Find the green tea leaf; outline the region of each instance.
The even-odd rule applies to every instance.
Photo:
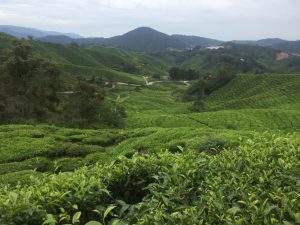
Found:
[[[236,206],[233,207],[227,210],[227,213],[234,215],[238,212],[242,210],[238,207]]]
[[[91,221],[85,224],[86,225],[101,225],[103,224],[97,221]]]
[[[82,212],[77,212],[73,215],[72,219],[72,223],[74,224],[80,222],[79,217],[80,219],[81,213]]]
[[[114,205],[112,205],[108,207],[105,211],[103,217],[104,220],[110,212],[115,208],[117,207]]]

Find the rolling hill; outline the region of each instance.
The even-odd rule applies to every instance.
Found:
[[[143,81],[142,75],[145,74],[151,75],[156,73],[166,75],[169,66],[164,62],[149,55],[144,53],[139,53],[111,47],[107,47],[92,45],[85,47],[81,47],[69,45],[54,44],[38,41],[28,41],[27,44],[31,45],[34,50],[43,56],[58,64],[63,69],[64,73],[77,77],[91,78],[93,75],[106,81],[114,81],[138,83],[142,83]],[[5,51],[6,48],[13,48],[12,43],[15,38],[5,34],[0,34],[0,46],[3,47],[0,51]]]
[[[96,44],[108,46],[113,46],[131,50],[135,51],[154,52],[163,50],[168,49],[174,49],[181,50],[187,48],[191,48],[196,46],[205,47],[218,45],[223,43],[223,41],[207,38],[195,36],[181,35],[168,35],[148,27],[140,27],[121,35],[109,38],[84,38],[74,39],[67,36],[57,35],[52,35],[40,38],[39,40],[52,43],[69,44],[75,42],[81,45],[91,45]]]
[[[122,48],[135,51],[144,52],[153,52],[168,48],[181,49],[185,48],[185,43],[173,37],[150,28],[146,27],[141,27],[136,29],[122,35],[109,38],[83,38],[75,40],[73,39],[69,39],[65,37],[57,36],[51,36],[40,38],[41,41],[56,43],[64,43],[62,44],[68,43],[75,42],[81,45],[98,44],[106,46],[110,46]]]
[[[207,38],[196,36],[183,35],[175,34],[171,36],[174,37],[179,40],[185,43],[186,47],[188,47],[190,48],[198,46],[203,47],[216,46],[221,44],[225,42],[219,40]]]
[[[300,54],[300,40],[298,41],[290,41],[277,43],[272,45],[272,48],[278,49],[284,51],[291,53],[295,53]]]
[[[27,38],[28,36],[32,36],[35,38],[39,38],[44,37],[50,35],[64,35],[74,39],[82,37],[80,35],[72,33],[67,33],[63,34],[59,32],[51,31],[45,31],[33,28],[22,27],[18,26],[6,25],[0,25],[0,32],[6,33],[9,34],[18,38]]]
[[[251,45],[266,46],[264,47],[268,46],[271,46],[275,44],[286,42],[288,41],[282,39],[276,38],[266,38],[268,39],[252,40],[233,40],[233,42],[239,44]]]
[[[90,45],[99,45],[123,48],[129,50],[143,52],[155,52],[167,49],[183,50],[187,48],[216,46],[226,42],[225,41],[196,36],[176,34],[170,35],[160,32],[148,27],[140,27],[121,35],[108,38],[97,37],[83,38],[79,35],[72,33],[63,33],[52,31],[44,31],[32,28],[28,28],[8,25],[0,25],[0,32],[9,34],[19,38],[27,38],[28,36],[32,36],[40,41],[61,44],[65,44],[76,43],[83,46]],[[299,46],[300,46],[299,41],[289,41],[278,38],[265,38],[267,39],[255,40],[232,40],[233,43],[248,45],[268,47],[291,53],[300,53]]]

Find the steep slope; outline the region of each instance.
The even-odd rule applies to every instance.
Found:
[[[219,40],[207,38],[196,36],[183,35],[175,34],[171,36],[174,37],[179,40],[183,42],[189,47],[193,47],[197,46],[206,47],[219,45],[223,43],[224,42]]]
[[[140,51],[151,52],[158,51],[164,49],[170,48],[181,49],[185,47],[185,44],[181,41],[180,41],[173,37],[147,27],[140,27],[123,35],[114,37],[106,40],[105,44],[124,48],[136,51]]]
[[[260,75],[248,74],[242,74],[244,75],[239,75],[233,80],[221,89],[215,92],[207,99],[206,104],[208,108],[213,110],[226,109],[240,109],[244,108],[259,109],[273,109],[296,110],[300,109],[300,89],[298,88],[300,84],[300,74],[291,75],[273,74],[264,74]]]

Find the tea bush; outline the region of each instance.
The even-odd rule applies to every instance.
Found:
[[[112,164],[104,166],[98,165],[81,168],[72,173],[60,173],[56,175],[46,175],[39,179],[33,179],[28,187],[19,186],[15,188],[7,186],[0,189],[0,223],[10,225],[22,224],[26,225],[45,224],[85,224],[89,221],[98,221],[89,224],[213,224],[295,224],[300,223],[300,182],[300,139],[295,135],[280,137],[267,133],[247,140],[235,149],[224,150],[215,155],[209,155],[203,152],[199,153],[193,150],[186,150],[180,153],[171,153],[167,151],[150,154],[134,154],[131,159],[122,156]]]

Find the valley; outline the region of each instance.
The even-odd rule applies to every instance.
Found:
[[[276,61],[278,51],[267,47],[226,43],[221,49],[209,49],[200,46],[185,51],[162,50],[155,52],[139,52],[108,46],[46,43],[34,40],[20,40],[6,34],[0,34],[0,76],[1,80],[0,103],[0,224],[10,225],[71,224],[77,225],[126,224],[299,224],[300,124],[300,63],[298,55]],[[18,68],[22,65],[21,73],[10,68]],[[8,107],[7,101],[13,103],[13,107]],[[56,81],[56,71],[61,71]]]

